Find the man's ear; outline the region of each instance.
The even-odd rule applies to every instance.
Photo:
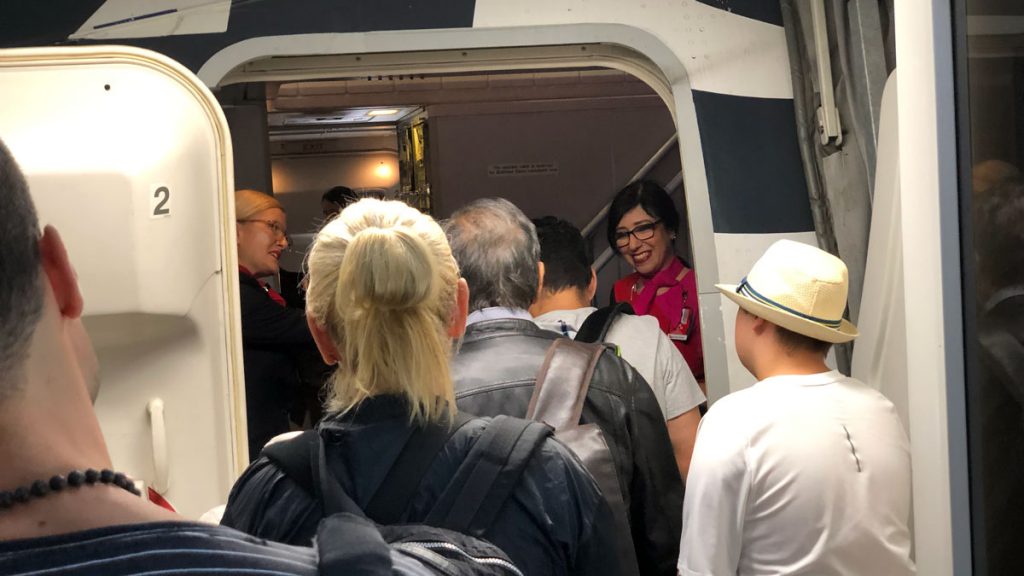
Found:
[[[544,265],[543,261],[538,261],[537,265],[538,267],[538,276],[537,297],[538,299],[544,288],[545,265]]]
[[[448,333],[450,337],[454,339],[459,338],[465,334],[468,312],[469,291],[468,284],[465,279],[460,278],[457,285],[456,300],[452,312]]]
[[[585,295],[587,302],[593,302],[598,286],[595,270],[591,266],[591,276],[590,281],[587,287]]]
[[[77,282],[77,276],[70,262],[66,248],[55,228],[49,225],[44,228],[44,234],[39,241],[40,255],[43,269],[62,316],[68,318],[81,318],[83,307],[83,300]]]
[[[318,350],[321,354],[323,360],[326,364],[331,365],[338,363],[339,357],[333,341],[326,327],[320,325],[311,315],[306,314],[307,323]]]

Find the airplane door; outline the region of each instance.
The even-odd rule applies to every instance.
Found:
[[[234,480],[247,463],[244,398],[235,249],[230,138],[221,110],[210,92],[189,71],[159,53],[121,46],[0,50],[0,134],[26,173],[42,224],[55,224],[66,241],[85,300],[85,322],[100,360],[102,382],[96,408],[116,468],[160,492],[184,515],[193,519],[224,501]]]

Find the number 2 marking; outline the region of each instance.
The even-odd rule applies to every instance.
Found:
[[[170,209],[168,205],[170,198],[170,190],[165,186],[160,186],[154,191],[153,198],[154,207],[153,205],[152,217],[170,216]]]

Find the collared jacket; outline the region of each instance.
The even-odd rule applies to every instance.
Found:
[[[250,460],[255,459],[264,444],[277,435],[289,431],[288,409],[294,396],[301,387],[300,372],[305,361],[318,368],[323,365],[312,353],[317,351],[304,314],[301,310],[282,306],[273,300],[262,285],[255,277],[240,271],[240,301]]]
[[[678,557],[683,499],[683,488],[662,411],[650,387],[634,369],[609,349],[600,359],[593,375],[580,422],[597,424],[609,443],[628,510],[640,571],[643,575],[675,575]],[[480,321],[470,325],[452,364],[452,374],[456,384],[456,398],[460,409],[475,414],[490,416],[503,414],[524,418],[534,388],[535,380],[551,343],[562,335],[545,330],[528,320],[509,318]]]
[[[612,515],[596,484],[569,449],[551,438],[537,449],[499,515],[482,537],[501,548],[526,575],[552,576],[619,575]],[[368,399],[344,415],[328,416],[319,426],[327,429],[333,440],[325,445],[344,466],[345,473],[334,476],[356,504],[365,509],[411,435],[418,430],[410,424],[408,403],[396,396],[379,396]],[[231,491],[222,524],[262,538],[295,545],[310,545],[323,514],[322,505],[266,457],[260,457],[244,472]],[[457,430],[428,468],[403,515],[402,522],[422,523],[491,419],[475,418]]]

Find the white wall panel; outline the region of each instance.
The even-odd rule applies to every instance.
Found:
[[[0,132],[27,176],[42,223],[55,225],[62,233],[79,276],[85,303],[85,322],[100,359],[102,385],[96,407],[115,467],[152,486],[155,480],[155,459],[147,403],[160,398],[165,406],[169,488],[164,495],[187,516],[195,518],[224,499],[245,462],[244,400],[241,368],[229,141],[225,121],[212,95],[190,73],[164,57],[130,47],[11,50],[0,52],[0,75],[4,104],[0,109]],[[169,200],[161,206],[158,187],[168,190]]]

